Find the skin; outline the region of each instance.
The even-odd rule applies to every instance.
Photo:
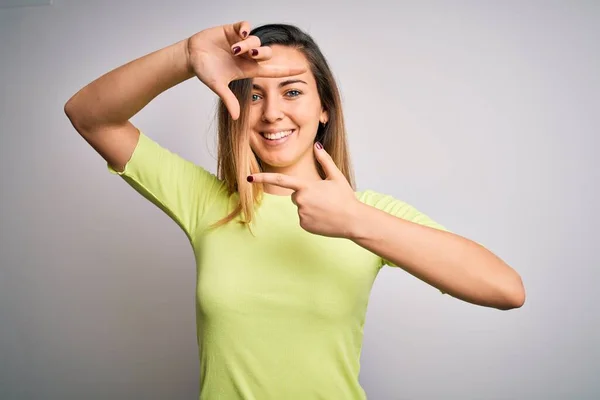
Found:
[[[250,24],[244,20],[238,23],[206,29],[184,40],[121,66],[93,81],[74,95],[65,105],[65,113],[81,136],[117,171],[122,171],[133,153],[139,138],[139,131],[129,120],[159,94],[188,79],[196,77],[223,100],[233,119],[239,118],[240,111],[236,96],[228,89],[228,83],[235,79],[252,78],[262,89],[256,102],[251,105],[251,147],[266,166],[266,172],[249,177],[249,181],[263,183],[267,192],[280,195],[290,195],[298,210],[301,227],[314,234],[348,239],[403,268],[408,272],[448,294],[471,303],[505,310],[522,306],[525,300],[525,292],[520,276],[493,253],[467,238],[415,224],[388,214],[358,201],[351,187],[325,150],[313,143],[319,121],[326,121],[327,115],[321,108],[314,81],[301,54],[284,48],[262,46],[258,37],[248,35]],[[269,147],[259,136],[265,129],[295,128],[297,132],[283,146]],[[279,83],[290,78],[303,78],[305,84],[297,83],[280,88]],[[318,161],[328,176],[321,180],[316,167]],[[298,97],[289,94],[291,88],[304,93]]]
[[[253,78],[253,96],[250,112],[249,125],[251,129],[250,145],[252,149],[262,161],[266,171],[299,177],[307,181],[315,181],[320,180],[313,151],[313,146],[319,123],[327,121],[327,112],[323,110],[317,90],[316,82],[303,53],[294,48],[276,45],[271,47],[271,58],[264,64],[285,65],[289,64],[305,66],[306,72],[292,77],[274,78]],[[274,145],[263,137],[260,132],[290,130],[295,130],[281,145]],[[292,191],[288,188],[275,185],[265,184],[265,191],[272,194],[289,195]]]
[[[525,300],[525,290],[520,276],[500,258],[482,246],[464,237],[420,225],[398,218],[359,201],[350,185],[325,150],[314,141],[319,122],[326,120],[327,114],[322,108],[311,71],[292,77],[306,82],[279,86],[289,78],[255,78],[254,100],[250,109],[251,147],[265,165],[266,172],[248,176],[250,182],[262,183],[269,194],[290,195],[298,210],[301,228],[314,234],[348,239],[401,267],[408,272],[451,296],[473,304],[505,310],[522,307]],[[282,66],[297,66],[306,61],[298,50],[274,45],[269,62]],[[259,133],[269,129],[279,130],[292,128],[297,130],[283,145],[269,147]],[[317,161],[327,173],[327,179],[320,178],[316,166]],[[298,89],[302,94],[293,91]]]

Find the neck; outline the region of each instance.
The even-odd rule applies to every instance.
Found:
[[[264,172],[274,173],[278,173],[299,178],[304,181],[312,181],[323,180],[319,174],[315,157],[311,153],[311,157],[306,157],[300,160],[296,163],[292,165],[283,167],[276,167],[268,165],[263,165],[264,169]],[[264,184],[264,191],[269,194],[284,196],[288,196],[292,194],[293,190],[276,186],[277,185]]]

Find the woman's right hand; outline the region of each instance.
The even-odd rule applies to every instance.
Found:
[[[188,38],[187,49],[188,65],[198,78],[222,99],[234,121],[240,117],[240,106],[238,100],[228,86],[231,81],[240,79],[258,77],[280,77],[297,75],[306,71],[306,66],[300,65],[294,66],[272,65],[261,64],[260,61],[270,60],[272,53],[270,47],[266,46],[261,47],[260,39],[255,36],[249,36],[250,26],[248,22],[242,21],[234,24],[219,26],[204,30]]]

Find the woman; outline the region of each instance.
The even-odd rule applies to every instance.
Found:
[[[362,399],[366,396],[358,381],[364,319],[372,283],[383,264],[400,267],[445,293],[471,303],[505,310],[522,306],[525,296],[520,276],[486,248],[450,232],[404,202],[372,191],[355,192],[349,161],[341,103],[336,84],[323,55],[309,36],[290,25],[267,25],[251,31],[247,21],[204,30],[187,39],[119,67],[84,87],[67,102],[64,109],[77,131],[107,162],[110,169],[170,216],[183,229],[193,247],[197,262],[197,319],[201,374],[200,399]],[[160,93],[195,75],[220,97],[219,115],[218,174],[214,175],[160,146],[131,124],[128,120]]]

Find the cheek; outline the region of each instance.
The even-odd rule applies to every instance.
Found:
[[[255,133],[251,133],[249,139],[249,143],[250,149],[254,152],[256,152],[259,147],[258,145],[259,141],[259,138],[255,136],[257,135]]]
[[[319,119],[320,115],[316,115],[312,114],[307,118],[307,122],[304,126],[305,134],[310,140],[310,141],[314,141],[318,132],[319,126]]]
[[[304,107],[296,112],[296,120],[298,124],[303,126],[308,129],[316,131],[318,127],[321,112],[320,108],[316,108],[313,106],[309,107]]]
[[[254,127],[256,127],[260,122],[261,115],[260,108],[258,107],[253,107],[251,106],[249,111],[248,118],[248,126],[252,131]]]

